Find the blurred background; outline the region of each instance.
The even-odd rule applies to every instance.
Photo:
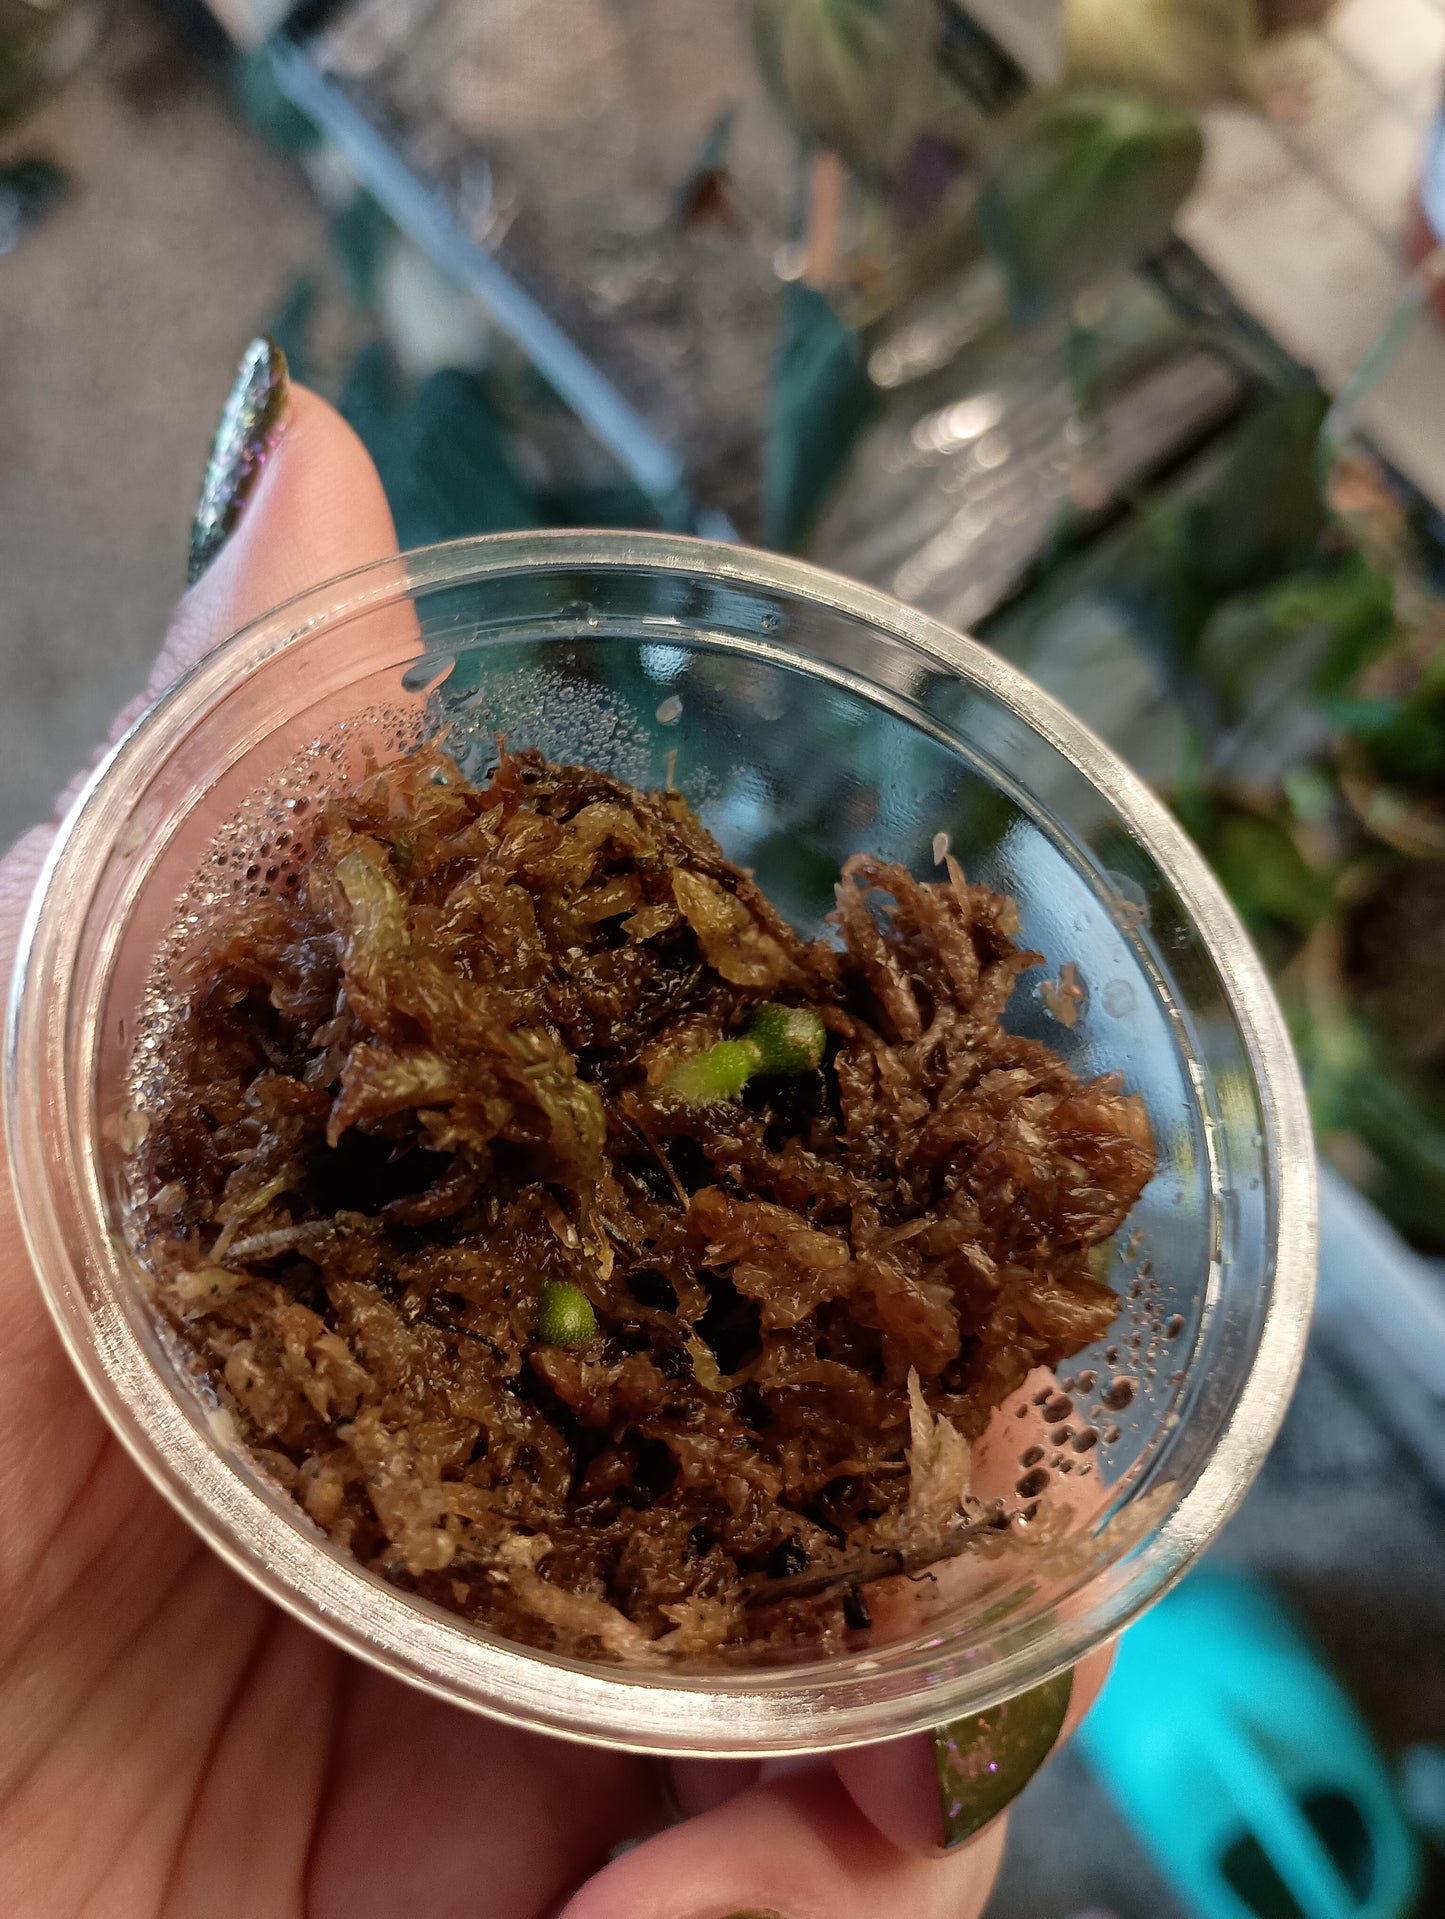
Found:
[[[804,552],[979,634],[1100,729],[1168,799],[1216,867],[1273,969],[1305,1066],[1326,1178],[1321,1311],[1296,1407],[1262,1479],[1213,1556],[1298,1621],[1296,1654],[1331,1692],[1303,1692],[1263,1655],[1251,1762],[1221,1749],[1208,1695],[1210,1622],[1161,1609],[1153,1653],[1199,1673],[1200,1724],[1175,1714],[1178,1752],[1147,1749],[1125,1697],[1024,1795],[993,1911],[1001,1919],[1288,1919],[1445,1912],[1445,628],[1445,0],[450,0],[0,0],[0,840],[32,823],[142,681],[178,592],[205,454],[238,354],[263,329],[358,428],[382,472],[404,544],[540,524],[671,527]],[[1361,1800],[1305,1763],[1327,1696],[1340,1710]],[[1368,1781],[1409,1828],[1409,1868],[1392,1880]],[[1195,1763],[1209,1776],[1210,1819],[1187,1787]],[[1140,1754],[1176,1794],[1140,1786]]]

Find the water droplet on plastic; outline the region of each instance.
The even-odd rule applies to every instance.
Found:
[[[1108,982],[1102,992],[1101,1001],[1104,1010],[1112,1017],[1120,1019],[1128,1017],[1135,1008],[1136,998],[1133,986],[1125,979],[1115,979]]]
[[[1121,1376],[1113,1380],[1103,1395],[1103,1401],[1111,1410],[1122,1411],[1132,1403],[1135,1393],[1135,1382],[1126,1376]]]
[[[683,712],[683,703],[679,695],[673,694],[663,699],[656,708],[656,720],[663,725],[673,725],[679,721]]]
[[[1085,1427],[1076,1432],[1072,1437],[1071,1444],[1074,1452],[1081,1454],[1089,1452],[1099,1443],[1099,1433],[1091,1427]]]
[[[456,662],[454,656],[440,655],[423,655],[408,666],[403,672],[401,678],[402,689],[408,693],[423,694],[433,691],[449,677],[455,668]]]
[[[1165,1324],[1163,1328],[1163,1334],[1166,1339],[1171,1340],[1176,1339],[1184,1331],[1185,1321],[1183,1315],[1175,1314]]]
[[[1022,1476],[1017,1483],[1016,1490],[1020,1497],[1027,1500],[1038,1498],[1046,1491],[1050,1482],[1050,1473],[1042,1467],[1038,1467]]]
[[[1024,1450],[1019,1459],[1020,1466],[1026,1470],[1039,1464],[1045,1456],[1045,1449],[1038,1445],[1033,1445]]]
[[[1097,1383],[1097,1374],[1090,1369],[1079,1373],[1075,1382],[1075,1388],[1079,1393],[1087,1394],[1093,1391]]]
[[[1046,1423],[1056,1424],[1067,1418],[1074,1411],[1073,1400],[1063,1393],[1049,1396],[1043,1407],[1042,1417]]]

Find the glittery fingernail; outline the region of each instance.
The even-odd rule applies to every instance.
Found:
[[[195,584],[231,533],[260,474],[283,432],[290,402],[286,358],[279,347],[262,335],[248,346],[227,399],[211,449],[189,542],[188,583]]]
[[[952,1848],[971,1838],[1018,1796],[1057,1743],[1067,1711],[1074,1677],[1069,1671],[988,1711],[941,1726],[932,1735],[940,1795],[944,1848]]]

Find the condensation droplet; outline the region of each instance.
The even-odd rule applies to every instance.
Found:
[[[1125,979],[1114,979],[1107,983],[1101,995],[1101,1002],[1106,1013],[1115,1018],[1122,1019],[1128,1017],[1135,1008],[1136,998],[1133,986]]]
[[[1015,1487],[1019,1497],[1028,1500],[1039,1498],[1047,1489],[1050,1482],[1050,1474],[1045,1468],[1038,1467],[1022,1476]]]
[[[1046,1423],[1056,1424],[1067,1418],[1074,1410],[1072,1398],[1064,1394],[1057,1394],[1049,1397],[1043,1405],[1042,1416]]]
[[[663,699],[656,708],[656,720],[663,725],[673,725],[679,721],[683,712],[683,703],[679,695],[673,694]]]
[[[1114,1411],[1122,1411],[1130,1405],[1135,1395],[1135,1382],[1126,1376],[1121,1376],[1113,1380],[1103,1395],[1104,1404]]]
[[[1074,1451],[1080,1454],[1086,1453],[1094,1448],[1099,1442],[1099,1433],[1091,1427],[1084,1427],[1072,1435],[1071,1445]]]
[[[1082,1394],[1087,1394],[1093,1391],[1097,1383],[1097,1374],[1091,1370],[1086,1370],[1078,1374],[1075,1384],[1076,1390]]]
[[[1043,1459],[1045,1455],[1045,1449],[1038,1445],[1032,1445],[1022,1452],[1019,1459],[1020,1468],[1028,1469],[1038,1465]]]
[[[763,614],[760,621],[761,628],[764,632],[773,633],[782,629],[784,622],[782,614],[776,611],[770,611]]]
[[[932,857],[935,865],[942,865],[950,850],[950,835],[945,831],[940,831],[934,835],[932,842]]]
[[[1171,1340],[1178,1338],[1185,1328],[1185,1321],[1183,1315],[1175,1314],[1163,1326],[1163,1334],[1166,1339]]]
[[[445,681],[455,669],[456,661],[453,655],[423,655],[405,668],[401,676],[401,688],[408,693],[423,694],[433,691]]]

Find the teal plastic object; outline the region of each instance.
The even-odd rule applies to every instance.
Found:
[[[1197,1572],[1124,1635],[1108,1685],[1078,1734],[1084,1758],[1117,1802],[1186,1908],[1202,1919],[1408,1919],[1420,1891],[1421,1857],[1370,1733],[1287,1611],[1266,1588],[1230,1573]]]

